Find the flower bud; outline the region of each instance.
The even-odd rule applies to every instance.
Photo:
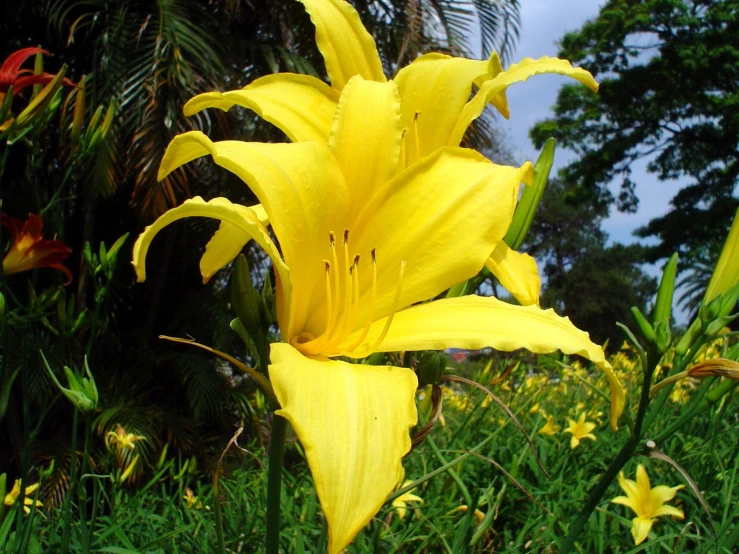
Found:
[[[444,374],[447,363],[447,358],[443,353],[435,351],[426,351],[422,353],[418,363],[417,370],[419,385],[419,389],[428,385],[437,383]]]
[[[533,184],[524,188],[514,214],[512,221],[503,241],[511,248],[516,250],[521,246],[532,223],[537,208],[547,183],[552,166],[556,141],[550,137],[545,144],[533,170]]]
[[[706,328],[705,333],[709,336],[714,335],[718,333],[731,322],[739,316],[739,314],[735,314],[737,315],[729,316],[719,317],[710,323]]]
[[[85,107],[85,89],[86,77],[83,76],[79,82],[76,93],[72,127],[70,137],[72,144],[76,145],[79,139],[84,121]]]
[[[662,354],[666,352],[672,340],[669,319],[662,319],[657,325],[655,332],[655,345],[659,353]]]
[[[671,314],[676,275],[678,262],[678,253],[674,253],[667,263],[664,268],[657,295],[653,315],[653,321],[654,325],[658,325],[661,321],[665,320],[669,321]]]
[[[63,387],[51,369],[43,353],[44,352],[40,352],[45,367],[49,375],[59,389],[72,403],[76,408],[85,413],[93,412],[98,406],[99,397],[97,388],[86,359],[85,357],[84,364],[87,377],[78,378],[76,374],[66,365],[63,369],[66,375],[69,388]]]
[[[655,344],[656,338],[654,329],[637,307],[632,307],[630,310],[633,318],[643,338],[650,344]]]

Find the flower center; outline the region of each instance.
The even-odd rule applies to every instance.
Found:
[[[351,354],[363,357],[373,352],[386,336],[395,313],[398,308],[405,266],[405,262],[401,262],[399,278],[391,312],[382,331],[376,340],[359,352],[355,351],[366,338],[374,319],[377,296],[377,261],[375,248],[371,252],[372,274],[371,294],[366,318],[361,328],[361,332],[349,343],[348,338],[357,329],[360,310],[360,255],[356,254],[352,257],[349,248],[349,229],[343,232],[342,243],[344,273],[342,277],[334,232],[329,233],[331,260],[324,259],[326,299],[326,325],[322,334],[316,338],[306,333],[299,335],[291,340],[291,344],[307,355],[339,356]]]

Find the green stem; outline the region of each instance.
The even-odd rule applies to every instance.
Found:
[[[86,524],[87,497],[82,478],[78,482],[78,498],[80,514],[80,530],[82,537],[83,552],[88,552],[90,545],[90,529]],[[85,430],[83,456],[81,466],[80,475],[85,475],[87,468],[87,464],[91,433],[92,421],[90,417],[84,416],[85,424]]]
[[[273,415],[269,462],[267,496],[267,507],[266,554],[278,554],[279,550],[281,481],[282,475],[284,450],[287,427],[287,420],[277,414]]]
[[[76,463],[77,431],[79,415],[78,410],[73,410],[72,451],[70,465],[69,484],[64,501],[63,512],[62,545],[62,554],[67,554],[69,546],[69,538],[71,518],[70,515],[72,494],[75,489]]]
[[[220,463],[215,472],[213,484],[215,517],[216,523],[216,530],[218,549],[219,554],[226,554],[223,529],[222,514],[220,498],[219,485]]]

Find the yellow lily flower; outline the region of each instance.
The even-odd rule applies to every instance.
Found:
[[[522,347],[537,353],[560,351],[586,356],[607,373],[612,386],[612,425],[623,410],[623,392],[602,350],[568,320],[535,305],[516,306],[491,298],[470,296],[420,303],[477,274],[504,237],[512,217],[520,183],[530,177],[531,164],[516,168],[495,165],[474,151],[444,144],[412,163],[404,163],[411,134],[404,132],[400,84],[368,72],[376,63],[355,71],[342,53],[335,54],[346,79],[329,70],[342,92],[304,76],[272,76],[250,90],[200,95],[187,106],[248,104],[269,121],[280,123],[294,144],[268,144],[233,141],[213,142],[200,132],[185,133],[173,139],[161,163],[160,179],[182,165],[205,155],[242,178],[258,197],[260,206],[249,208],[220,197],[207,202],[196,197],[165,213],[139,237],[134,247],[134,264],[139,282],[145,280],[145,257],[152,239],[165,226],[186,216],[211,217],[222,222],[201,259],[201,272],[205,280],[232,260],[249,240],[255,240],[271,258],[275,273],[276,307],[282,342],[271,345],[269,377],[281,407],[276,413],[289,420],[303,445],[329,529],[329,553],[339,553],[380,508],[401,477],[401,460],[411,447],[408,429],[417,423],[414,397],[418,382],[412,369],[349,363],[330,359],[342,356],[361,359],[375,352],[457,348],[478,349],[488,346],[508,352]],[[317,24],[319,45],[324,53],[338,24]],[[349,14],[343,2],[306,2],[313,18],[327,5]],[[264,226],[269,221],[280,248]],[[329,112],[328,125],[315,115]],[[343,24],[354,25],[348,15]]]
[[[561,426],[556,424],[554,416],[549,416],[547,423],[537,432],[540,434],[552,436],[560,432]]]
[[[572,434],[570,445],[572,449],[576,448],[580,443],[582,439],[586,438],[596,441],[596,436],[591,431],[596,427],[596,423],[585,421],[586,415],[584,411],[580,416],[577,422],[568,418],[569,426],[563,431]]]
[[[665,504],[676,496],[677,491],[684,487],[683,485],[672,487],[661,485],[652,488],[645,468],[640,463],[637,468],[636,482],[624,477],[623,472],[619,473],[619,485],[627,496],[618,496],[610,502],[630,507],[637,515],[632,521],[632,535],[637,546],[647,538],[655,518],[668,515],[681,519],[685,518],[682,510]]]
[[[423,504],[423,499],[411,493],[416,489],[412,489],[393,500],[392,507],[396,509],[398,515],[402,520],[405,516],[407,511],[407,503],[418,503]],[[411,483],[412,481],[406,479],[400,488],[404,487]]]
[[[383,83],[387,81],[374,40],[361,23],[359,16],[352,6],[343,0],[299,0],[304,5],[316,28],[317,45],[324,59],[331,86],[314,77],[287,73],[265,76],[239,90],[224,92],[207,92],[192,99],[184,107],[185,115],[192,115],[206,108],[214,107],[225,111],[236,105],[251,109],[283,131],[293,142],[316,141],[327,143],[331,134],[334,117],[341,93],[354,76],[359,75],[365,80]],[[507,119],[510,114],[505,92],[509,86],[540,73],[555,73],[570,76],[597,92],[598,86],[590,73],[580,68],[574,68],[566,60],[544,57],[537,60],[526,58],[504,70],[497,54],[493,53],[489,60],[473,60],[433,53],[420,57],[397,73],[394,79],[399,97],[400,127],[402,131],[401,152],[394,159],[402,170],[445,146],[459,146],[468,127],[490,103]],[[535,261],[531,256],[517,252],[501,241],[491,251],[485,265],[508,291],[523,305],[539,305],[540,279]],[[368,95],[365,99],[367,109],[346,115],[357,125],[366,123],[365,117],[395,117],[381,108],[382,96]],[[356,186],[353,201],[349,208],[356,215],[371,197],[372,189],[362,190]],[[370,169],[359,164],[346,179],[362,179],[361,172]],[[357,145],[346,143],[336,151],[340,157],[347,157],[342,152],[353,152]],[[365,139],[358,133],[355,139],[360,143]],[[476,94],[469,99],[474,86]]]
[[[26,514],[30,513],[30,506],[40,507],[44,506],[41,502],[32,498],[33,493],[38,489],[39,485],[38,483],[25,487],[24,504],[23,509]],[[7,493],[4,499],[4,505],[10,507],[16,502],[21,493],[22,484],[20,479],[16,479],[13,487],[9,493]]]
[[[135,450],[135,442],[139,440],[145,440],[145,437],[126,432],[126,430],[119,424],[116,431],[110,431],[106,434],[105,441],[109,448],[115,447],[116,451]]]

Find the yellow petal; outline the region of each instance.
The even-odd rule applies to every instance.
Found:
[[[473,150],[445,147],[408,168],[375,195],[362,212],[354,226],[359,239],[353,246],[366,259],[370,259],[370,251],[376,249],[378,278],[377,283],[378,296],[372,312],[375,319],[387,315],[392,309],[398,287],[401,263],[406,262],[398,306],[402,307],[431,298],[478,273],[493,248],[502,238],[512,218],[518,188],[523,178],[531,169],[530,163],[518,168],[495,165]],[[364,322],[370,305],[371,271],[365,271],[361,276],[365,281],[365,296],[362,300],[359,321]]]
[[[633,511],[634,507],[633,502],[630,498],[623,496],[619,496],[612,499],[611,502],[612,503],[623,505],[628,507],[632,509]]]
[[[214,107],[226,111],[237,105],[253,110],[262,118],[278,127],[294,142],[311,140],[325,143],[327,141],[339,97],[339,93],[318,79],[310,76],[282,73],[259,78],[240,90],[224,92],[209,92],[198,95],[185,104],[184,113],[189,116],[207,108]]]
[[[653,519],[637,517],[632,520],[632,528],[631,532],[634,539],[636,545],[640,544],[646,539],[651,528],[653,523]]]
[[[684,488],[684,485],[680,485],[673,487],[663,485],[659,485],[650,490],[649,495],[651,501],[653,505],[662,505],[674,498],[678,490]]]
[[[678,508],[672,506],[666,505],[662,505],[652,514],[656,517],[663,516],[670,516],[675,517],[679,519],[684,519],[684,515],[683,511]]]
[[[304,5],[316,28],[316,43],[325,61],[327,72],[333,88],[341,90],[352,76],[360,75],[367,80],[386,81],[382,65],[374,40],[364,27],[357,12],[349,3],[342,0],[299,0]]]
[[[207,283],[214,274],[236,258],[243,248],[252,237],[237,227],[226,222],[221,222],[219,228],[208,243],[205,252],[201,258],[200,267],[203,283]],[[268,219],[264,210],[260,204],[249,208],[255,211],[256,218],[264,225],[268,225]]]
[[[257,217],[254,211],[246,207],[235,204],[224,198],[218,198],[205,202],[200,196],[186,201],[180,206],[167,211],[152,224],[148,226],[135,242],[133,250],[133,263],[139,283],[146,279],[145,260],[149,247],[155,235],[166,226],[180,219],[188,217],[209,217],[225,222],[252,238],[262,247],[272,260],[277,279],[277,297],[282,299],[277,311],[284,310],[289,303],[291,284],[289,270],[282,260],[279,252],[266,230]],[[281,321],[287,322],[288,318],[285,312]]]
[[[486,80],[495,77],[500,69],[500,60],[494,52],[489,61],[472,60],[435,53],[431,53],[420,57],[399,71],[394,80],[398,85],[401,98],[401,123],[406,132],[404,138],[405,149],[404,168],[439,148],[446,145],[462,110],[469,99],[473,83],[479,86]]]
[[[282,408],[277,413],[290,421],[305,450],[322,508],[329,524],[329,554],[339,553],[379,510],[402,476],[401,458],[410,450],[409,428],[416,424],[417,418],[414,397],[418,382],[413,371],[405,368],[350,364],[338,361],[319,361],[307,358],[286,343],[273,343],[271,349],[270,379]]]
[[[353,219],[379,189],[393,178],[397,170],[401,143],[400,114],[400,101],[395,83],[391,82],[381,83],[363,80],[361,76],[354,76],[343,89],[329,141],[329,147],[342,169],[350,197],[350,218]]]
[[[313,303],[324,297],[315,293],[317,286],[324,291],[324,267],[321,259],[330,258],[329,243],[329,231],[340,232],[347,227],[348,194],[339,165],[330,153],[327,145],[314,142],[287,144],[250,143],[238,141],[211,142],[204,134],[194,131],[177,136],[170,144],[163,158],[160,170],[160,178],[181,165],[198,157],[210,154],[216,163],[239,176],[254,192],[266,212],[292,276],[295,301],[291,302],[290,328],[281,327],[290,337],[304,329],[305,318],[315,311]]]
[[[638,464],[637,468],[636,477],[636,483],[638,491],[646,498],[650,495],[651,486],[649,478],[645,468],[642,464]]]
[[[502,286],[512,294],[521,305],[539,305],[539,294],[541,283],[535,259],[524,253],[519,253],[511,248],[502,240],[496,247],[486,262],[485,265],[500,282]]]
[[[573,435],[571,438],[570,445],[572,450],[573,449],[580,445],[580,439]]]
[[[624,406],[624,390],[609,364],[601,347],[591,342],[587,333],[576,328],[567,317],[560,317],[551,310],[543,310],[535,306],[515,306],[491,297],[471,296],[448,298],[410,307],[395,314],[392,324],[386,337],[377,349],[378,351],[439,350],[453,347],[474,350],[489,347],[502,351],[512,351],[523,348],[535,353],[548,353],[559,350],[567,354],[575,354],[588,358],[604,371],[609,381],[611,396],[611,425],[615,430]],[[364,342],[372,345],[385,323],[383,319],[373,324]]]
[[[636,482],[630,479],[625,478],[623,472],[620,472],[618,477],[619,481],[619,485],[622,489],[632,501],[632,509],[637,510],[633,504],[635,500],[638,493],[638,490]]]
[[[569,76],[584,84],[596,92],[599,87],[590,73],[580,68],[573,68],[568,61],[555,58],[543,57],[537,60],[526,58],[517,64],[512,65],[492,79],[482,84],[478,92],[463,109],[451,134],[448,144],[453,146],[458,145],[471,122],[480,116],[487,104],[497,97],[505,99],[504,92],[512,84],[525,81],[532,76],[543,73],[554,73]],[[509,118],[507,102],[502,105],[498,102],[494,102],[496,106],[504,117]]]

